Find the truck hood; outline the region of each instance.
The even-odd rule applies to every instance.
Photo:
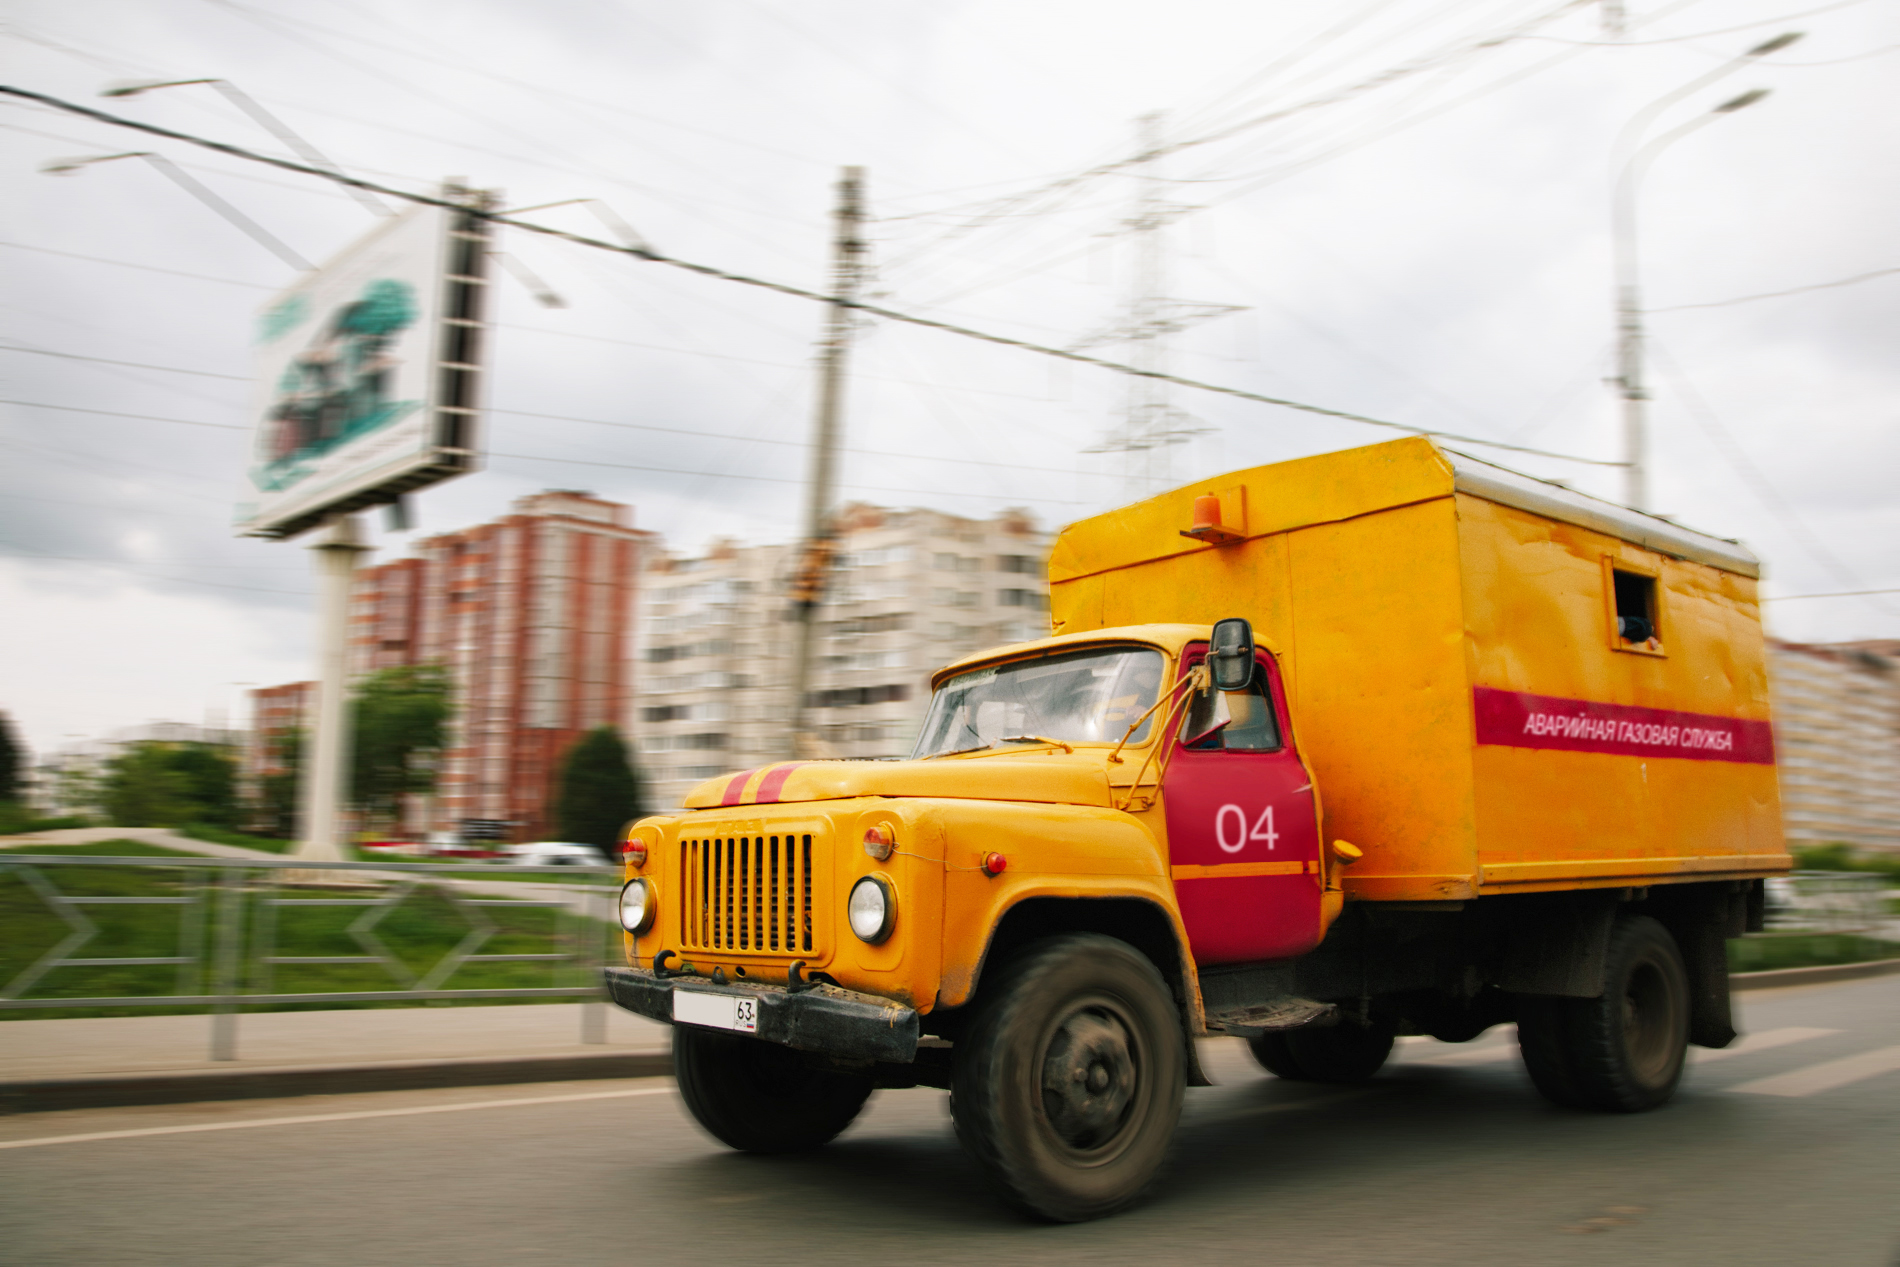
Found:
[[[699,785],[681,801],[686,809],[839,799],[865,796],[958,798],[1110,807],[1110,789],[1104,766],[1105,752],[1064,753],[1032,750],[1021,755],[995,754],[902,761],[821,761],[780,763],[720,776]]]

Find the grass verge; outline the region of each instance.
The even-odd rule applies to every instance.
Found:
[[[1793,932],[1754,934],[1727,942],[1731,972],[1750,972],[1802,967],[1836,965],[1900,957],[1900,943],[1854,934]]]

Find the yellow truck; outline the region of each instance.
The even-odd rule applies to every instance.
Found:
[[[1069,526],[1049,558],[1053,637],[976,654],[942,669],[910,760],[785,762],[704,782],[675,811],[630,825],[620,910],[629,962],[606,973],[619,1005],[672,1024],[678,1088],[697,1121],[731,1148],[775,1153],[820,1147],[850,1123],[875,1087],[947,1087],[958,1135],[1007,1202],[1046,1220],[1097,1218],[1135,1200],[1158,1174],[1188,1085],[1205,1085],[1194,1040],[1232,1034],[1279,1078],[1352,1083],[1375,1075],[1401,1034],[1459,1042],[1511,1021],[1534,1085],[1558,1105],[1630,1113],[1663,1104],[1681,1077],[1688,1042],[1717,1048],[1733,1041],[1724,940],[1761,926],[1764,878],[1791,867],[1781,834],[1754,556],[1739,545],[1414,439],[1243,470]]]

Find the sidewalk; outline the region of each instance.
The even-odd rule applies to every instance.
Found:
[[[514,1006],[430,1007],[246,1014],[237,1021],[237,1061],[209,1061],[210,1016],[140,1016],[0,1022],[0,1112],[521,1082],[670,1074],[670,1029],[608,1004],[542,1004]],[[605,1043],[583,1043],[584,1010],[599,1007],[594,1023],[604,1027]]]

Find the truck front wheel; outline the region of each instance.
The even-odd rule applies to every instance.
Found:
[[[872,1089],[871,1080],[809,1067],[799,1051],[751,1038],[685,1026],[673,1027],[674,1068],[681,1097],[697,1122],[718,1140],[739,1151],[770,1154],[808,1151],[824,1145],[845,1129],[860,1112]]]
[[[957,1135],[1005,1200],[1026,1213],[1054,1221],[1075,1222],[1111,1214],[1137,1199],[1161,1169],[1182,1105],[1185,1083],[1184,1038],[1170,992],[1152,963],[1124,941],[1096,934],[1069,934],[1033,943],[987,984],[966,1038],[959,1042],[952,1080],[952,1106]]]
[[[1687,974],[1676,941],[1662,924],[1648,916],[1623,916],[1612,930],[1605,963],[1604,992],[1600,998],[1539,998],[1523,1000],[1518,1025],[1520,1046],[1528,1072],[1541,1093],[1559,1105],[1635,1113],[1659,1107],[1672,1096],[1682,1074],[1686,1055],[1690,998]]]

